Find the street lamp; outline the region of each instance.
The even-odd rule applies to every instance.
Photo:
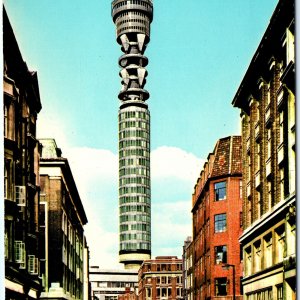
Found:
[[[227,264],[227,263],[223,265],[222,268],[226,270],[228,270],[231,266],[233,270],[233,300],[236,300],[235,284],[235,265],[231,264]]]

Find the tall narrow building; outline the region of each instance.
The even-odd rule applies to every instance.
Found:
[[[144,55],[146,47],[150,40],[150,26],[153,16],[153,7],[152,0],[113,0],[112,5],[112,17],[116,27],[116,38],[124,54],[119,58],[120,73],[122,88],[118,96],[120,101],[119,116],[119,238],[120,242],[119,251],[119,261],[124,264],[126,269],[133,268],[138,268],[145,259],[150,259],[151,255],[151,200],[150,177],[150,114],[146,101],[149,97],[149,93],[144,88],[146,81],[147,72],[145,68],[149,61]]]

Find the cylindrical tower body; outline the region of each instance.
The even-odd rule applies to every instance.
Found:
[[[153,16],[153,7],[152,0],[114,0],[112,4],[112,15],[116,28],[117,42],[121,45],[121,49],[124,54],[119,58],[120,73],[122,88],[118,96],[120,101],[119,118],[119,239],[120,243],[119,252],[119,260],[128,268],[138,268],[144,260],[151,258],[151,194],[150,171],[150,114],[146,101],[149,97],[149,93],[144,88],[146,81],[147,72],[145,68],[149,60],[143,55],[150,38],[150,26]]]

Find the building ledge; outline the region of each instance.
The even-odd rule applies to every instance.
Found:
[[[255,273],[248,276],[243,277],[242,282],[247,282],[247,284],[251,282],[257,281],[275,274],[279,273],[283,273],[283,262],[282,262],[261,270]]]
[[[245,229],[242,235],[240,236],[239,241],[240,243],[245,244],[245,241],[256,235],[257,231],[262,229],[265,226],[274,223],[274,219],[275,220],[281,221],[276,218],[276,216],[288,209],[289,205],[296,201],[296,197],[294,193],[287,198],[281,201],[272,208],[272,210],[266,213],[259,219],[254,222],[249,228]]]

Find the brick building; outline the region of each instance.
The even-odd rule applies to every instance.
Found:
[[[4,236],[5,244],[4,248],[5,268],[5,299],[37,299],[41,291],[41,283],[38,277],[38,219],[39,187],[39,170],[38,165],[40,148],[36,136],[36,130],[37,116],[41,109],[41,105],[38,82],[37,73],[29,70],[23,59],[15,36],[4,7],[3,8],[3,114],[4,144]]]
[[[193,298],[193,282],[194,284],[193,275],[193,256],[194,250],[193,246],[194,244],[191,236],[188,236],[184,243],[183,250],[183,256],[182,260],[183,268],[183,272],[182,285],[183,283],[182,295],[183,299],[188,300],[192,300]]]
[[[296,275],[296,234],[295,211],[296,198],[295,191],[295,59],[294,31],[295,23],[295,14],[294,1],[288,0],[280,0],[271,18],[270,22],[254,55],[232,103],[236,107],[241,109],[243,161],[243,222],[244,232],[240,239],[243,249],[244,272],[243,285],[246,299],[295,299]]]
[[[193,286],[193,299],[217,299],[222,296],[222,299],[231,299],[235,293],[237,299],[241,299],[240,279],[242,275],[242,268],[240,254],[240,247],[238,239],[242,232],[241,223],[242,202],[241,187],[242,180],[241,143],[241,136],[229,136],[218,141],[213,152],[209,154],[195,186],[192,198],[193,228],[193,269],[192,269],[194,281]]]
[[[54,139],[39,139],[43,147],[40,162],[40,178],[41,192],[39,224],[40,228],[40,245],[45,245],[41,248],[40,255],[41,259],[40,270],[40,276],[42,277],[44,290],[41,294],[41,299],[82,299],[86,300],[88,295],[88,250],[83,227],[87,222],[87,218],[67,159],[61,156],[61,150],[57,147]]]
[[[138,300],[138,297],[136,293],[134,292],[136,291],[131,291],[131,290],[128,286],[126,289],[125,287],[125,292],[124,294],[118,295],[118,300]]]
[[[158,256],[154,259],[150,260],[145,260],[141,266],[138,273],[138,300],[163,299],[182,299],[182,259],[179,259],[175,256]]]

